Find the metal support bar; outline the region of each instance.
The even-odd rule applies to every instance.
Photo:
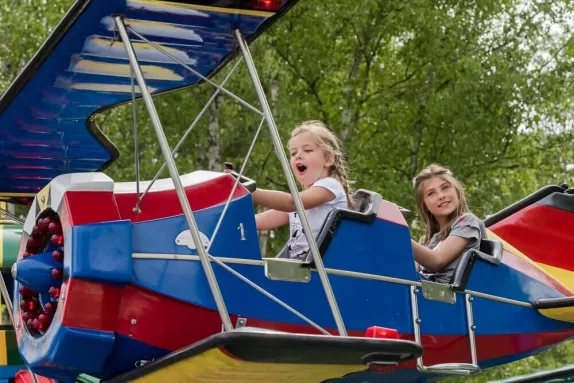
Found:
[[[331,335],[329,332],[295,309],[249,279],[228,265],[227,263],[238,265],[263,265],[263,261],[258,261],[250,260],[219,257],[215,257],[210,254],[208,255],[210,260],[216,263],[236,277],[284,308],[310,325],[315,328],[320,332],[326,335]],[[176,260],[191,262],[196,262],[199,258],[192,255],[180,254],[162,254],[140,253],[132,253],[132,259],[153,259]]]
[[[259,78],[245,39],[239,30],[235,30],[234,32],[248,69],[251,79],[256,91],[267,122],[270,134],[278,157],[281,163],[283,171],[286,177],[289,188],[294,200],[296,210],[299,214],[300,218],[317,270],[328,300],[338,331],[341,336],[346,336],[347,333],[323,263],[319,251],[316,241],[314,237],[309,223],[296,185],[295,180],[285,153],[283,147],[280,136]]]
[[[224,330],[231,331],[233,327],[210,262],[207,253],[202,245],[198,227],[180,179],[178,171],[167,140],[160,121],[151,96],[148,90],[133,47],[122,19],[119,15],[113,18],[128,55],[130,64],[134,72],[145,104],[155,131],[172,180],[192,237],[197,246],[197,251],[201,262],[216,305],[222,321]]]
[[[138,133],[137,112],[136,98],[135,89],[133,68],[130,65],[130,76],[132,95],[132,114],[134,133],[135,171],[136,173],[136,193],[139,201],[140,189],[140,180],[139,157],[139,137]],[[134,212],[138,213],[140,212],[139,205],[135,205]]]
[[[13,308],[13,304],[4,279],[4,275],[0,273],[0,291],[4,300],[7,309],[9,314],[10,320],[13,326],[16,326],[16,322],[14,321]],[[34,383],[38,383],[37,377],[27,364],[25,364],[31,376]]]
[[[139,38],[181,65],[192,73],[229,96],[249,109],[261,116],[265,115],[256,108],[233,93],[222,87],[201,74],[170,53],[158,44],[151,41],[147,39],[136,31],[131,28],[128,29]]]
[[[209,253],[210,250],[215,238],[216,238],[222,222],[227,212],[229,205],[242,176],[258,137],[265,120],[266,119],[262,118],[255,135],[252,141],[242,165],[239,172],[236,180],[227,200],[213,233],[209,241],[207,252]]]
[[[472,365],[478,365],[477,357],[475,337],[476,326],[474,324],[472,306],[472,301],[475,299],[469,294],[465,294],[465,305],[467,320],[467,327],[469,332],[471,355]]]
[[[0,273],[0,290],[8,311],[10,320],[13,326],[15,326],[15,323],[13,313],[13,305],[11,297],[4,279],[4,275]]]
[[[0,216],[3,216],[9,219],[14,221],[18,224],[24,225],[24,221],[15,215],[11,213],[6,209],[0,208]]]
[[[472,313],[471,302],[472,298],[469,294],[465,294],[465,301],[470,341],[470,345],[472,358],[472,364],[462,363],[446,363],[429,366],[424,366],[423,357],[417,358],[417,369],[422,372],[455,375],[462,375],[466,376],[475,374],[481,371],[477,363],[476,348],[474,334],[475,328],[472,317]],[[409,286],[410,291],[411,309],[415,342],[422,346],[421,340],[420,325],[423,322],[419,315],[418,306],[418,296],[419,288],[415,286]]]
[[[209,107],[215,100],[222,90],[217,89],[194,120],[180,140],[174,148],[172,152],[172,156],[176,154],[191,132],[195,126],[197,124]],[[138,199],[136,204],[136,208],[139,209],[144,197],[149,191],[155,182],[160,176],[166,166],[165,162],[157,172],[154,177],[148,185],[146,189]],[[242,60],[238,60],[231,70],[227,75],[220,85],[222,87],[225,85],[237,68]]]

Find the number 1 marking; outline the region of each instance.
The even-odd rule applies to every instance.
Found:
[[[242,241],[246,241],[245,233],[243,223],[240,223],[240,224],[237,229],[240,231],[241,238],[239,239]]]

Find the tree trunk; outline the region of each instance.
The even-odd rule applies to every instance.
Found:
[[[430,95],[434,74],[432,66],[427,75],[427,78],[425,82],[425,91],[419,102],[417,115],[416,130],[413,144],[410,150],[409,177],[411,179],[415,176],[418,168],[419,153],[424,129],[424,115],[426,111],[426,105]]]
[[[206,169],[210,171],[221,171],[221,151],[219,135],[219,122],[220,100],[219,95],[209,107],[208,139],[208,145],[206,155],[207,164]]]
[[[355,85],[355,80],[358,73],[361,61],[361,50],[360,43],[357,43],[354,54],[353,61],[347,80],[347,84],[344,91],[344,100],[346,100],[347,104],[343,109],[341,117],[341,132],[340,136],[341,140],[345,141],[350,133],[353,129],[353,113],[352,109],[356,100],[352,95]]]

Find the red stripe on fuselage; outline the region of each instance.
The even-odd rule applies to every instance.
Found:
[[[574,214],[554,208],[542,205],[532,205],[525,208],[490,227],[491,230],[534,261],[574,272],[574,237],[571,232],[574,225]]]
[[[377,218],[381,219],[398,224],[404,226],[408,226],[406,221],[404,217],[396,204],[385,200],[382,200],[380,204],[379,209],[377,214]]]
[[[167,190],[148,192],[140,205],[141,213],[134,213],[133,209],[136,205],[137,197],[136,193],[116,193],[115,196],[121,217],[121,219],[129,219],[133,222],[139,222],[175,216],[183,214],[181,206],[174,188]],[[229,175],[222,175],[222,176],[197,184],[184,187],[192,210],[199,210],[227,202],[236,179]],[[247,189],[241,185],[237,186],[232,199],[236,199],[249,193]]]

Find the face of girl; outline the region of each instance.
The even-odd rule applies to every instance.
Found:
[[[422,186],[424,203],[426,207],[435,218],[440,221],[440,218],[447,217],[458,207],[459,201],[455,187],[451,182],[444,178],[437,176],[435,176],[424,182]]]
[[[304,132],[297,135],[290,140],[289,147],[291,168],[299,181],[306,189],[318,180],[329,176],[329,170],[333,163],[333,156],[322,149],[316,143],[311,132]]]

